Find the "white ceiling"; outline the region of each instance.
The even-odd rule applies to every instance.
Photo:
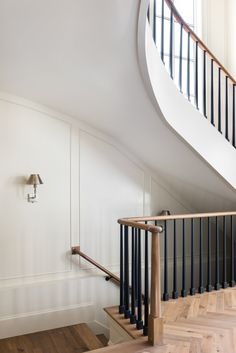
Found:
[[[235,203],[235,193],[216,173],[165,126],[158,116],[145,89],[139,70],[137,51],[137,28],[139,0],[0,0],[0,90],[24,97],[86,122],[112,136],[134,153],[165,180],[167,184],[192,205],[193,209],[204,210],[220,210],[232,208]]]

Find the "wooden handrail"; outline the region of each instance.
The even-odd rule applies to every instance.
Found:
[[[87,255],[82,252],[81,253],[80,246],[75,246],[71,248],[71,251],[72,255],[78,255],[80,256],[93,265],[103,272],[106,273],[109,278],[109,279],[113,280],[119,284],[120,284],[120,278],[114,274],[98,263],[91,258]]]
[[[218,212],[206,213],[186,214],[171,215],[161,216],[151,216],[137,217],[125,218],[118,221],[121,224],[128,224],[126,225],[132,224],[137,227],[137,224],[139,224],[139,228],[143,229],[147,229],[143,227],[148,225],[141,224],[142,228],[140,227],[140,223],[137,222],[143,222],[148,221],[146,222],[157,221],[173,220],[184,219],[190,219],[195,218],[193,219],[200,218],[207,218],[229,216],[234,216],[236,215],[236,211],[231,211],[233,212]],[[158,227],[150,226],[151,231],[155,229],[156,229],[160,230],[160,226]]]
[[[208,54],[210,58],[214,60],[214,61],[222,70],[225,74],[231,81],[234,85],[236,85],[236,81],[234,78],[223,65],[209,49],[204,43],[195,33],[184,20],[176,8],[172,1],[173,0],[165,0],[166,3],[172,12],[175,19],[181,26],[182,24],[185,31],[190,33],[191,38],[197,43],[200,48]]]
[[[163,231],[162,227],[158,226],[151,225],[139,223],[137,223],[143,220],[141,218],[137,218],[137,221],[136,218],[123,218],[125,219],[120,219],[117,221],[119,224],[135,228],[151,232],[152,233],[160,233]]]

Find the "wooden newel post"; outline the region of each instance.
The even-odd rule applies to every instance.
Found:
[[[161,272],[160,249],[160,234],[157,232],[152,232],[152,237],[151,260],[151,286],[150,309],[148,330],[148,338],[149,342],[153,345],[163,345],[163,319],[161,313]]]

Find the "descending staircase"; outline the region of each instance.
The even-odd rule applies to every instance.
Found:
[[[95,335],[85,323],[67,327],[29,334],[22,336],[14,337],[0,340],[0,352],[3,353],[20,353],[18,352],[33,353],[81,353],[101,348],[107,345],[107,338],[103,335]]]

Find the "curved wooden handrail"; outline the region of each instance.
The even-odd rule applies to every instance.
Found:
[[[143,227],[148,225],[137,223],[139,222],[143,222],[148,221],[146,222],[157,221],[175,220],[182,219],[190,219],[195,218],[193,219],[200,218],[208,218],[230,216],[236,216],[236,211],[231,211],[233,212],[218,212],[206,213],[186,214],[171,215],[163,216],[149,216],[139,217],[125,218],[121,220],[117,221],[122,224],[126,223],[128,225],[133,224],[134,228],[138,224],[140,229],[146,229]],[[161,233],[160,228],[162,227],[158,226],[156,227],[152,226],[148,226],[154,228],[158,228],[158,232]],[[122,223],[120,222],[118,221],[122,221]]]
[[[228,71],[224,66],[216,57],[204,43],[195,33],[184,20],[176,8],[172,1],[173,0],[165,0],[166,3],[172,12],[175,19],[179,24],[183,26],[183,28],[185,31],[190,33],[190,35],[194,42],[198,43],[199,47],[208,54],[208,55],[221,69],[234,85],[236,85],[236,81],[234,78]]]

